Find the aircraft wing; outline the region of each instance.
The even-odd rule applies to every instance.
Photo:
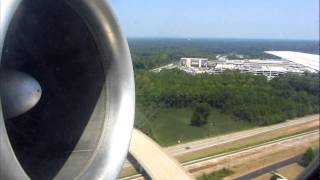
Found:
[[[303,65],[317,71],[319,71],[319,55],[303,53],[299,52],[287,51],[265,51],[265,53],[274,55],[295,63]]]

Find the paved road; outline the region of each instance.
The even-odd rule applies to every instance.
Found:
[[[305,117],[287,121],[279,124],[248,130],[243,131],[215,137],[192,142],[178,145],[169,147],[164,149],[169,153],[169,154],[173,156],[191,152],[199,150],[208,148],[222,144],[235,141],[254,136],[264,133],[272,131],[278,129],[286,127],[305,123],[311,121],[315,120],[319,120],[319,114],[315,115],[307,116]]]
[[[271,165],[260,169],[256,171],[252,172],[248,174],[235,179],[236,180],[244,180],[253,179],[262,175],[276,170],[282,167],[287,166],[294,163],[300,162],[302,157],[301,156],[297,156],[292,158],[291,158]]]
[[[132,136],[131,144],[129,151],[132,156],[142,165],[144,169],[151,178],[155,180],[184,180],[193,179],[191,175],[186,171],[184,169],[176,160],[171,157],[157,144],[150,138],[144,134],[140,131],[134,129]]]
[[[183,144],[172,146],[163,149],[172,156],[174,156],[199,150],[205,149],[208,148],[222,144],[239,140],[250,137],[282,128],[301,124],[312,121],[319,120],[319,114],[315,114],[317,115],[313,115],[286,121],[285,122],[274,125],[248,130],[238,132],[229,134],[201,140],[191,142]],[[123,167],[127,167],[131,164],[127,161],[126,160]]]
[[[194,170],[194,168],[204,167],[213,163],[215,164],[219,162],[223,162],[219,165],[220,170],[223,165],[223,163],[229,162],[227,159],[231,159],[235,160],[233,164],[231,165],[234,166],[241,165],[242,161],[236,160],[239,156],[239,158],[247,158],[244,154],[253,154],[257,152],[261,152],[261,153],[265,150],[272,149],[276,147],[273,145],[277,145],[286,148],[290,148],[292,145],[295,146],[300,143],[304,143],[306,141],[313,141],[313,139],[319,139],[319,130],[315,130],[317,131],[308,132],[301,134],[288,137],[270,142],[263,145],[258,145],[257,147],[251,148],[245,148],[239,151],[228,153],[223,154],[205,158],[194,161],[189,163],[185,163],[183,164],[184,168],[189,170]],[[130,176],[132,177],[121,178],[124,180],[140,180],[145,179],[140,175]],[[230,165],[229,163],[228,164],[227,166],[231,166]],[[271,165],[272,168],[275,165]],[[246,159],[249,160],[250,162],[250,159]]]

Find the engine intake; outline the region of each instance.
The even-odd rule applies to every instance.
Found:
[[[0,175],[6,179],[116,179],[127,153],[134,119],[134,83],[131,59],[127,43],[119,28],[109,7],[105,0],[61,0],[57,1],[43,0],[1,0],[1,30],[0,53],[2,49],[1,64],[1,70],[12,70],[24,73],[35,79],[41,87],[42,95],[37,104],[30,110],[16,117],[3,117],[5,107],[0,108],[0,164]],[[3,82],[1,89],[5,88]]]

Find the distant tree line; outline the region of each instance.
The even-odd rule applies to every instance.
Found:
[[[155,73],[137,70],[135,73],[136,85],[137,102],[139,106],[154,106],[161,105],[167,107],[195,107],[196,104],[203,103],[209,104],[212,108],[216,108],[227,114],[232,115],[242,120],[250,122],[259,125],[266,125],[283,121],[290,118],[298,117],[313,113],[319,113],[319,74],[311,74],[307,73],[303,75],[289,74],[277,77],[269,81],[263,76],[255,76],[251,74],[243,74],[237,71],[226,71],[220,75],[211,75],[207,74],[191,75],[179,70],[166,70],[159,73]],[[206,119],[194,112],[194,119]]]
[[[226,55],[230,59],[239,59],[235,54],[241,54],[250,59],[259,58],[263,59],[272,58],[278,58],[274,56],[264,53],[264,51],[277,50],[289,50],[310,53],[319,54],[319,41],[315,41],[271,40],[228,39],[194,39],[190,40],[186,39],[129,39],[129,43],[133,61],[134,69],[148,69],[153,68],[176,61],[179,61],[181,57],[201,57],[208,58],[211,60],[215,60],[217,54]]]

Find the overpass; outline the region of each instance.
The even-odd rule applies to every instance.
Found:
[[[176,160],[171,157],[155,142],[150,138],[137,129],[134,129],[132,135],[131,143],[129,151],[133,157],[137,160],[151,178],[155,180],[183,180],[194,179]]]

